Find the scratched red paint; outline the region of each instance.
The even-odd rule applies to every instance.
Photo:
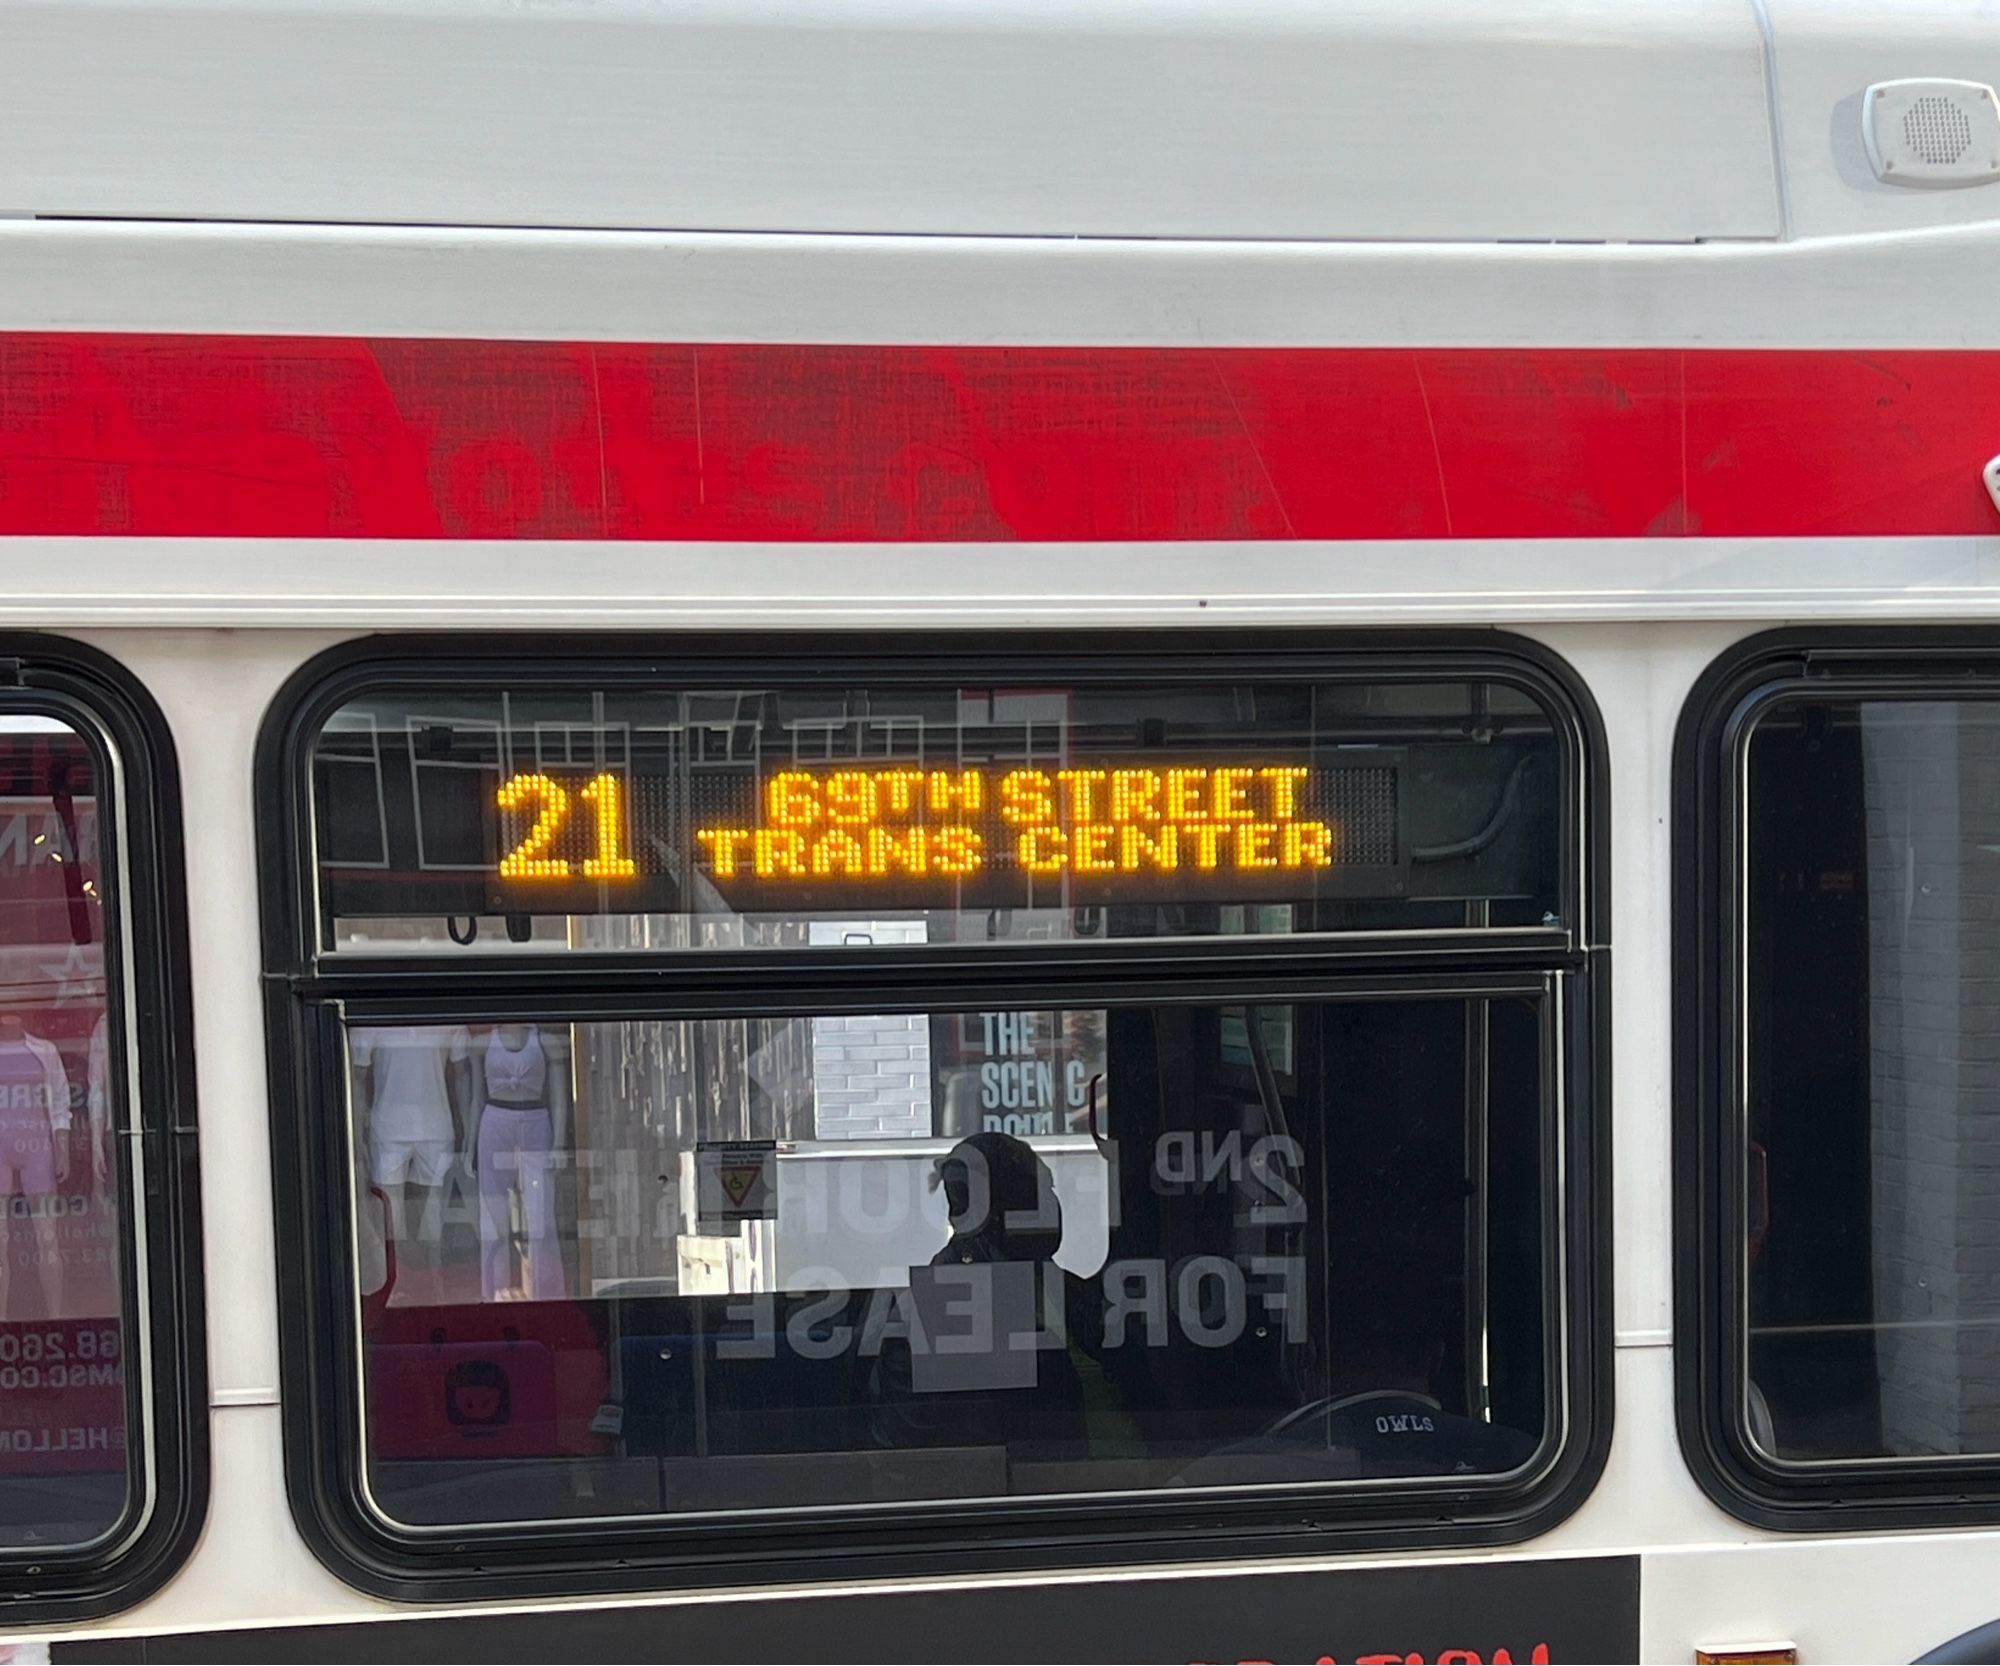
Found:
[[[2000,532],[1979,471],[2000,445],[2000,353],[1815,351],[951,348],[674,345],[0,334],[0,533],[292,537],[950,541],[1937,534]]]

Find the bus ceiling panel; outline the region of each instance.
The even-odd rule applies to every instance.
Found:
[[[942,234],[1330,239],[1684,241],[1775,237],[1781,231],[1761,36],[1752,9],[1733,0],[1368,0],[1339,6],[1281,0],[1250,8],[1203,0],[1096,0],[1058,7],[1021,0],[846,0],[730,8],[699,0],[453,0],[252,0],[164,5],[121,0],[5,0],[0,107],[0,211],[41,216],[321,223]]]

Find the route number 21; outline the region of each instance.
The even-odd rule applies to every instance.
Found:
[[[545,773],[517,774],[497,790],[496,804],[504,812],[536,811],[535,820],[524,837],[498,864],[500,878],[519,880],[557,879],[571,877],[571,860],[548,854],[569,816],[571,792]],[[576,794],[594,813],[596,853],[581,862],[582,877],[592,880],[625,880],[637,877],[636,861],[623,851],[622,791],[618,777],[605,772],[592,777]]]

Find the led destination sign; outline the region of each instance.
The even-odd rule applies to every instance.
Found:
[[[1140,875],[1297,872],[1333,866],[1339,842],[1335,826],[1309,813],[1313,771],[1301,765],[1190,765],[1170,768],[862,769],[778,772],[763,785],[759,825],[706,826],[694,832],[708,871],[722,884],[749,874],[767,883],[839,879],[866,882],[930,876],[970,878],[990,867],[1013,866],[1030,875],[1111,878]]]
[[[489,867],[492,895],[506,907],[646,908],[654,897],[684,895],[692,882],[733,907],[763,909],[874,901],[905,906],[1015,906],[1139,897],[1311,894],[1329,870],[1394,860],[1393,771],[1383,768],[1318,770],[1302,764],[1193,762],[1138,767],[1110,762],[1054,768],[992,766],[786,769],[707,785],[707,804],[674,810],[672,790],[658,778],[528,772],[512,775],[493,792],[497,854]]]
[[[386,691],[344,707],[314,744],[314,827],[328,940],[373,946],[511,941],[570,947],[714,947],[1396,928],[1407,921],[1492,923],[1492,903],[1518,923],[1552,913],[1547,831],[1559,774],[1533,708],[1448,684],[1395,690],[1191,684],[1186,687],[964,687]],[[552,920],[628,922],[558,930]]]
[[[811,768],[758,762],[693,771],[647,755],[609,767],[477,771],[449,762],[368,776],[342,763],[326,769],[329,902],[335,912],[378,916],[744,914],[853,918],[853,909],[1028,909],[1401,895],[1407,880],[1401,749],[1359,748],[1303,760],[1179,755],[1136,763],[1128,752],[1062,763],[834,764]],[[333,804],[332,787],[369,789]]]

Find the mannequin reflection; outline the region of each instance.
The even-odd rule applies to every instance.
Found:
[[[555,1173],[567,1145],[569,1116],[568,1047],[561,1035],[530,1025],[495,1025],[484,1047],[475,1054],[475,1108],[466,1146],[466,1164],[478,1178],[482,1289],[484,1300],[562,1300],[566,1294],[566,1281],[555,1217]],[[518,1256],[512,1203],[519,1197]]]
[[[463,1025],[357,1028],[351,1032],[350,1055],[354,1071],[354,1106],[374,1183],[388,1200],[388,1233],[396,1244],[400,1273],[437,1275],[442,1227],[442,1191],[461,1137],[469,1095],[470,1035]]]
[[[71,1116],[68,1081],[58,1050],[50,1042],[28,1032],[18,1013],[0,1013],[0,1199],[4,1199],[4,1242],[0,1242],[0,1318],[62,1317],[62,1258],[52,1198],[68,1177]],[[13,1271],[25,1248],[36,1268],[43,1306],[40,1316],[19,1311],[12,1286]]]

